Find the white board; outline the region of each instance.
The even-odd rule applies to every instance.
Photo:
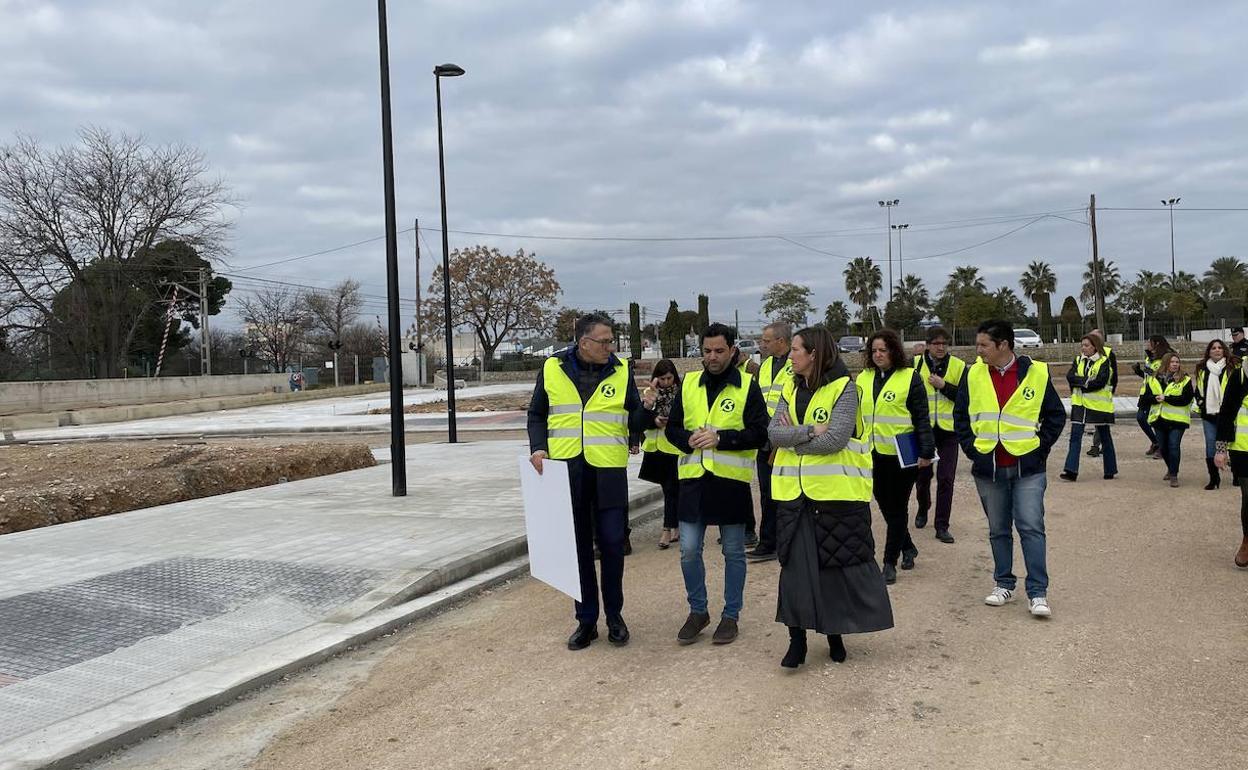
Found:
[[[531,575],[580,602],[581,596],[568,471],[566,462],[546,459],[543,463],[543,473],[539,475],[532,466],[528,457],[521,457],[518,461],[525,515]]]

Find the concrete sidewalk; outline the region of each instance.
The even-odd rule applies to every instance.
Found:
[[[522,441],[408,446],[408,497],[391,497],[389,465],[13,534],[0,537],[0,563],[6,567],[0,595],[0,769],[64,766],[149,734],[187,716],[213,708],[247,689],[368,639],[486,581],[524,570],[524,527],[515,462],[528,451]],[[634,480],[640,458],[633,458],[632,515],[647,516],[661,495],[656,486]]]
[[[14,439],[24,441],[67,440],[71,439],[132,438],[136,439],[169,436],[218,436],[275,435],[312,432],[385,432],[389,430],[389,414],[369,415],[368,410],[390,406],[388,396],[374,393],[365,395],[147,419],[116,423],[14,431]],[[507,412],[463,412],[458,415],[458,424],[464,430],[510,428],[524,428],[523,414]],[[531,392],[533,383],[507,383],[456,390],[457,399]],[[445,430],[446,418],[444,413],[404,415],[407,431]],[[404,403],[408,405],[446,401],[446,391],[412,389],[404,392]]]

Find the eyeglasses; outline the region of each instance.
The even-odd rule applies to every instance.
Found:
[[[587,336],[583,338],[591,342],[606,346],[614,344],[615,341],[614,338],[608,338],[598,339]]]

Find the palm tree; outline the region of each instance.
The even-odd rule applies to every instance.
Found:
[[[959,266],[949,275],[949,279],[942,293],[952,296],[960,296],[970,293],[987,293],[987,288],[984,279],[979,276],[979,268],[974,266]]]
[[[1056,290],[1056,276],[1051,267],[1048,263],[1037,260],[1031,262],[1020,278],[1020,287],[1023,291],[1025,297],[1036,305],[1037,315],[1042,323],[1051,315],[1051,309],[1048,305],[1048,299]],[[1047,307],[1040,307],[1043,301]]]
[[[847,292],[851,300],[861,307],[860,320],[865,326],[868,320],[868,308],[877,298],[882,287],[882,274],[880,269],[870,257],[860,257],[852,259],[843,272]]]
[[[1248,287],[1248,265],[1234,257],[1221,257],[1214,260],[1208,270],[1204,273],[1206,290],[1210,299],[1223,298],[1238,298],[1243,296],[1245,287]]]
[[[895,287],[894,296],[894,301],[908,305],[925,312],[930,309],[931,301],[929,292],[921,278],[912,274],[908,274],[901,277]]]
[[[1200,280],[1195,274],[1185,271],[1179,271],[1171,277],[1164,279],[1165,287],[1170,291],[1176,293],[1186,292],[1200,297],[1202,294],[1202,285]]]
[[[1107,299],[1116,295],[1121,291],[1123,282],[1119,271],[1114,262],[1101,260],[1100,273],[1102,296]],[[1084,282],[1079,299],[1087,305],[1095,301],[1094,262],[1090,260],[1082,276]]]

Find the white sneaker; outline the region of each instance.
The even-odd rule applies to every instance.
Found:
[[[1016,598],[1014,591],[999,586],[995,586],[991,594],[985,598],[985,604],[992,606],[1001,606],[1012,601]]]
[[[1051,617],[1052,613],[1046,597],[1035,597],[1030,600],[1030,612],[1033,616],[1046,618]]]

